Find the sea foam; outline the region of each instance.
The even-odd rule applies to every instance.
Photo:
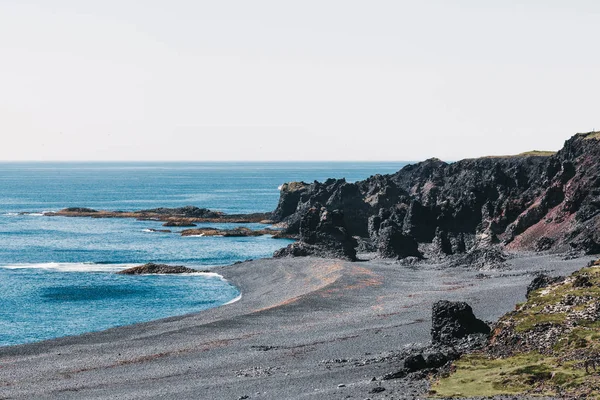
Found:
[[[0,268],[16,270],[21,269],[34,269],[55,271],[62,272],[115,272],[137,265],[135,264],[108,264],[86,263],[66,263],[51,262],[47,263],[28,263],[5,265],[0,265]]]

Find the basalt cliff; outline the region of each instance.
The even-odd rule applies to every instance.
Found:
[[[298,236],[299,241],[278,252],[276,256],[326,255],[354,260],[358,251],[375,251],[381,258],[435,257],[476,255],[480,252],[487,253],[492,249],[590,253],[600,253],[600,131],[575,135],[566,141],[563,148],[555,154],[532,152],[513,156],[467,159],[452,163],[434,159],[407,166],[394,174],[373,176],[363,181],[352,183],[339,179],[311,183],[295,182],[283,184],[278,205],[271,218],[285,228],[285,233]]]

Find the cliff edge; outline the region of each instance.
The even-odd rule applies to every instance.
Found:
[[[337,230],[345,233],[336,235],[336,241],[329,240],[316,247],[311,243],[312,254],[337,252],[349,259],[354,259],[354,251],[376,251],[381,258],[429,257],[440,258],[450,255],[470,254],[495,247],[500,249],[563,252],[571,251],[584,254],[600,254],[600,131],[574,135],[558,153],[530,152],[514,156],[485,157],[449,163],[434,159],[407,166],[392,175],[375,175],[363,181],[352,183],[339,179],[311,183],[293,182],[282,186],[279,204],[272,217],[284,227],[287,233],[302,238],[322,236],[319,227],[323,226],[331,232],[331,224],[314,223],[315,216],[335,212],[339,217],[334,220]],[[293,249],[281,255],[295,254]]]

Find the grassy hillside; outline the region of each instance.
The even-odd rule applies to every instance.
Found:
[[[600,261],[571,275],[563,281],[532,292],[527,302],[517,306],[516,310],[501,318],[492,335],[489,346],[485,351],[463,357],[454,364],[450,375],[439,380],[432,385],[432,395],[442,397],[485,396],[507,394],[549,395],[570,398],[600,398]]]

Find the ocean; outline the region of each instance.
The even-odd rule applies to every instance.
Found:
[[[234,301],[240,294],[236,288],[216,274],[124,276],[114,273],[127,267],[152,262],[183,265],[204,270],[245,260],[267,257],[290,242],[265,236],[236,238],[212,237],[181,237],[175,227],[172,233],[150,232],[161,227],[161,222],[112,219],[45,217],[42,212],[74,207],[129,211],[161,207],[177,207],[192,205],[230,213],[272,212],[279,199],[278,187],[285,182],[323,180],[333,177],[356,181],[377,173],[393,173],[406,164],[401,162],[353,163],[340,162],[274,163],[224,163],[0,163],[0,329],[0,346],[26,343],[194,312]],[[243,225],[253,229],[265,226],[257,224],[198,224],[204,226],[228,228]]]

